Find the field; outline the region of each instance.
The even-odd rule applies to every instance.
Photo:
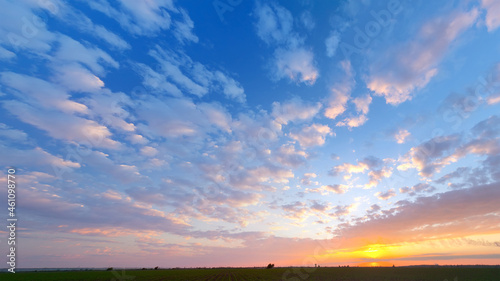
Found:
[[[319,268],[275,268],[271,269],[251,268],[237,268],[195,269],[136,270],[94,271],[68,271],[34,272],[0,273],[0,280],[41,280],[49,280],[53,281],[62,280],[149,280],[162,280],[183,281],[187,280],[202,281],[228,281],[241,280],[245,281],[262,280],[282,280],[297,281],[306,280],[311,281],[316,280],[369,281],[383,281],[387,280],[394,281],[412,280],[417,281],[435,280],[442,281],[483,281],[487,280],[496,281],[500,280],[500,268],[441,267],[389,268],[374,268],[354,267],[348,268],[323,267]]]

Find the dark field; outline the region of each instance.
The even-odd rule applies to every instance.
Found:
[[[200,269],[180,269],[154,270],[76,271],[29,272],[7,273],[0,273],[0,280],[49,280],[53,281],[62,280],[182,280],[209,281],[258,280],[287,280],[292,281],[311,280],[328,280],[359,281],[363,280],[386,281],[420,280],[477,281],[489,280],[500,281],[500,268],[439,267],[435,268],[426,267],[406,268],[372,268],[354,267],[348,268],[322,267],[320,268],[284,268],[262,269],[258,268]]]

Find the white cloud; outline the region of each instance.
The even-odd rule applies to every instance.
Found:
[[[355,83],[354,78],[354,72],[351,65],[350,61],[345,60],[340,63],[341,67],[345,74],[345,75],[341,82],[334,84],[331,88],[331,92],[328,103],[328,106],[325,110],[324,116],[328,118],[333,119],[345,112],[347,103],[350,97],[353,88]]]
[[[56,34],[47,31],[45,22],[33,11],[41,8],[41,5],[24,1],[23,2],[17,1],[15,2],[2,0],[0,3],[3,11],[8,11],[8,13],[2,13],[2,19],[0,22],[0,44],[16,52],[20,50],[27,50],[36,54],[44,53],[52,49],[52,44],[56,38]],[[8,52],[6,55],[11,56]]]
[[[283,168],[268,164],[269,165],[263,165],[253,168],[248,168],[244,170],[237,173],[234,173],[229,176],[229,184],[237,188],[257,190],[273,190],[269,185],[271,183],[278,183],[287,184],[289,181],[289,179],[295,177],[292,171],[288,169]]]
[[[257,34],[262,40],[268,44],[278,44],[289,40],[292,32],[293,24],[293,18],[291,13],[285,8],[275,4],[271,5],[264,5],[257,3],[256,11],[257,21],[256,26],[257,30]]]
[[[91,110],[89,115],[95,120],[101,120],[100,122],[104,125],[128,134],[134,132],[136,129],[135,125],[125,120],[131,116],[131,115],[126,108],[134,106],[134,104],[130,97],[125,94],[120,92],[116,93],[106,89],[104,89],[97,94],[83,100]]]
[[[338,32],[334,31],[335,32],[331,32],[329,36],[325,41],[326,51],[326,55],[331,58],[331,57],[335,56],[338,46],[340,42],[340,35]]]
[[[72,8],[61,1],[56,4],[51,2],[52,5],[57,5],[57,13],[53,13],[57,16],[61,18],[64,22],[77,28],[81,31],[98,38],[112,46],[120,50],[130,49],[131,47],[126,41],[116,34],[110,31],[101,25],[94,24],[93,21],[80,11]]]
[[[70,113],[78,112],[79,113],[88,113],[88,108],[83,104],[70,100],[70,96],[60,87],[44,80],[24,75],[11,72],[4,72],[0,74],[0,80],[4,84],[16,90],[15,93],[18,97],[33,105],[43,107],[46,109],[57,109],[63,112]]]
[[[104,87],[104,82],[85,68],[78,64],[71,64],[69,65],[64,65],[55,67],[57,72],[54,79],[58,84],[63,85],[67,89],[71,91],[84,92],[94,92]]]
[[[343,194],[347,191],[349,187],[346,185],[340,184],[337,184],[333,185],[326,185],[322,186],[322,189],[338,194]]]
[[[367,115],[358,115],[360,116],[352,117],[348,117],[343,120],[336,123],[336,126],[346,126],[350,128],[358,127],[364,124],[368,119],[366,116]]]
[[[69,169],[80,168],[81,164],[70,160],[55,156],[39,147],[36,147],[32,149],[18,149],[10,147],[8,149],[0,143],[0,150],[4,156],[0,158],[0,165],[7,167],[27,167],[35,167],[41,171],[52,174],[58,169]]]
[[[385,192],[377,192],[375,195],[378,199],[383,200],[387,200],[391,198],[392,197],[396,196],[395,190],[391,189]]]
[[[191,41],[195,43],[199,42],[198,41],[198,37],[193,33],[194,23],[189,16],[187,12],[183,9],[179,9],[179,11],[182,17],[182,20],[175,20],[173,24],[175,28],[174,29],[174,35],[181,43],[185,43],[187,41]]]
[[[435,189],[434,187],[427,183],[420,183],[410,188],[408,187],[404,187],[399,189],[400,193],[407,193],[412,196],[416,195],[417,193],[426,192],[428,193],[434,191]]]
[[[232,131],[231,127],[232,119],[231,115],[227,111],[225,108],[220,105],[216,104],[203,103],[196,105],[199,109],[206,117],[209,123],[229,133]]]
[[[178,97],[185,95],[193,95],[201,97],[211,92],[220,93],[231,99],[241,103],[245,102],[246,98],[243,87],[237,81],[220,71],[214,71],[210,70],[205,66],[198,62],[193,61],[190,57],[183,53],[155,46],[157,47],[148,53],[158,61],[160,67],[154,70],[143,64],[136,65],[144,80],[143,83],[154,90],[162,93],[166,92],[171,95]]]
[[[0,136],[4,138],[5,139],[11,139],[11,140],[19,142],[19,143],[27,141],[27,139],[28,135],[24,132],[20,130],[14,129],[9,128],[6,124],[0,123]]]
[[[309,156],[305,151],[297,150],[294,145],[290,144],[284,144],[275,152],[276,158],[277,161],[281,164],[285,166],[292,167],[297,167],[306,163],[307,161],[308,156]]]
[[[146,156],[151,156],[149,157],[155,156],[158,152],[159,151],[155,148],[150,146],[145,146],[140,149],[141,154],[145,155]]]
[[[128,139],[129,141],[134,144],[147,144],[149,142],[147,138],[146,138],[141,135],[135,134],[133,134],[128,137]]]
[[[246,98],[245,95],[243,87],[238,82],[219,71],[214,72],[214,79],[219,82],[222,88],[222,91],[224,95],[228,98],[233,99],[241,103],[244,103]]]
[[[352,101],[355,105],[357,113],[358,112],[366,115],[368,113],[369,109],[369,105],[370,105],[372,101],[372,98],[369,94],[363,97],[358,97],[356,98]]]
[[[158,99],[150,97],[137,104],[136,110],[139,120],[148,122],[146,126],[142,125],[138,125],[139,131],[146,135],[153,137],[163,137],[168,139],[177,138],[184,136],[201,137],[210,132],[214,132],[218,130],[224,131],[229,133],[232,132],[232,119],[228,112],[221,106],[216,104],[202,103],[196,104],[192,101],[188,99],[168,98]]]
[[[275,59],[274,66],[276,71],[274,75],[277,80],[287,77],[293,81],[302,82],[310,85],[314,84],[319,75],[317,68],[315,67],[314,54],[310,51],[303,48],[289,49],[278,48],[275,53]]]
[[[1,46],[0,47],[0,60],[6,60],[11,59],[17,56],[16,55],[16,54],[6,49]]]
[[[94,121],[71,115],[66,114],[59,112],[47,110],[41,110],[17,101],[3,101],[4,108],[21,120],[49,133],[50,136],[57,139],[69,141],[74,141],[78,143],[88,143],[95,147],[101,147],[105,148],[116,149],[120,147],[120,143],[115,141],[110,138],[111,134],[107,128],[99,124]]]
[[[309,120],[315,116],[319,111],[322,105],[319,103],[313,104],[309,104],[304,102],[299,98],[294,98],[283,103],[277,102],[273,102],[272,107],[272,116],[275,117],[277,122],[284,125],[288,124],[289,122],[293,122],[299,120]]]
[[[160,31],[169,29],[171,24],[171,18],[169,13],[164,10],[176,11],[175,8],[170,0],[151,1],[140,1],[120,0],[120,6],[121,10],[119,10],[114,7],[108,2],[104,0],[88,2],[88,5],[93,9],[101,12],[120,23],[124,29],[134,34],[145,35],[152,35]]]
[[[119,68],[119,63],[114,60],[110,55],[98,48],[88,48],[83,45],[79,42],[69,37],[63,35],[59,40],[60,45],[55,55],[58,60],[71,63],[74,62],[79,62],[85,65],[90,68],[93,72],[99,75],[104,75],[105,71],[104,67],[100,64],[103,62],[110,66],[114,68]]]
[[[375,187],[385,178],[389,178],[392,174],[392,168],[388,167],[384,167],[382,168],[377,170],[373,170],[368,173],[369,177],[369,182],[363,186],[365,189],[369,189],[373,187]]]
[[[424,88],[438,72],[438,65],[457,38],[466,30],[475,23],[479,14],[477,9],[473,9],[467,12],[454,12],[446,16],[436,18],[424,24],[415,38],[404,44],[397,46],[386,51],[385,55],[381,55],[370,67],[370,74],[367,80],[367,84],[369,89],[379,96],[383,96],[388,104],[397,105],[412,98],[412,93],[416,90]]]
[[[403,144],[407,138],[412,134],[405,129],[400,129],[399,132],[398,130],[394,136],[398,144]]]
[[[358,127],[362,125],[368,121],[367,115],[369,110],[369,106],[371,103],[372,99],[370,95],[366,95],[365,97],[359,97],[355,99],[352,101],[355,105],[357,113],[360,115],[356,116],[347,117],[341,121],[337,122],[336,126],[346,126],[350,128]]]
[[[333,134],[330,129],[327,125],[315,124],[310,125],[312,126],[307,126],[303,127],[301,131],[294,133],[289,133],[289,137],[299,142],[302,147],[320,146],[324,144],[326,136]]]
[[[305,28],[310,31],[313,30],[316,25],[316,24],[313,17],[310,12],[311,11],[305,11],[301,14],[300,19]]]
[[[500,2],[499,2],[495,0],[482,0],[481,3],[481,7],[486,10],[486,20],[485,18],[487,28],[489,32],[492,32],[497,29],[500,25]]]
[[[265,4],[257,3],[255,14],[258,20],[255,24],[257,31],[257,35],[266,43],[270,46],[276,48],[274,52],[274,57],[271,62],[271,75],[274,79],[279,80],[288,77],[291,81],[313,85],[320,74],[315,66],[314,55],[312,51],[304,46],[304,39],[297,34],[293,29],[293,18],[291,13],[287,9],[276,4]]]
[[[354,165],[349,163],[345,163],[341,165],[335,166],[330,173],[330,175],[335,176],[336,176],[340,173],[345,173],[344,178],[345,180],[349,180],[352,176],[353,173],[363,173],[367,170],[369,169],[369,165],[363,162],[360,162],[356,165]]]
[[[301,180],[301,184],[304,185],[311,185],[314,183],[310,180],[312,179],[317,177],[318,176],[314,173],[305,173],[302,178]],[[313,182],[316,183],[317,185],[317,182]]]
[[[442,136],[436,137],[417,146],[410,149],[410,151],[404,155],[400,161],[402,163],[396,168],[403,171],[411,168],[415,168],[420,172],[419,174],[424,177],[431,177],[435,172],[440,170],[444,166],[456,161],[455,157],[448,157],[440,158],[446,153],[452,151],[457,147],[461,140],[458,135],[450,135],[448,136]]]

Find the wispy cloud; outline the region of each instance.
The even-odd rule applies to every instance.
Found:
[[[388,104],[397,105],[411,99],[414,91],[424,88],[439,71],[439,64],[447,52],[453,47],[453,43],[468,29],[475,23],[479,15],[478,9],[474,9],[465,12],[459,11],[452,12],[448,15],[435,18],[424,24],[416,35],[406,43],[393,47],[383,55],[378,58],[371,66],[370,75],[367,80],[367,84],[369,89],[379,96],[383,96]]]

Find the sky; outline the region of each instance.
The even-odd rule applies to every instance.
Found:
[[[500,2],[495,0],[431,2],[402,0],[370,1],[159,0],[155,1],[113,0],[80,1],[32,0],[14,1],[0,0],[0,175],[6,188],[8,168],[16,168],[17,192],[17,268],[64,267],[199,267],[230,266],[299,266],[455,264],[500,264]],[[7,253],[7,230],[0,230],[0,252]],[[7,188],[0,189],[1,202],[7,203]]]

